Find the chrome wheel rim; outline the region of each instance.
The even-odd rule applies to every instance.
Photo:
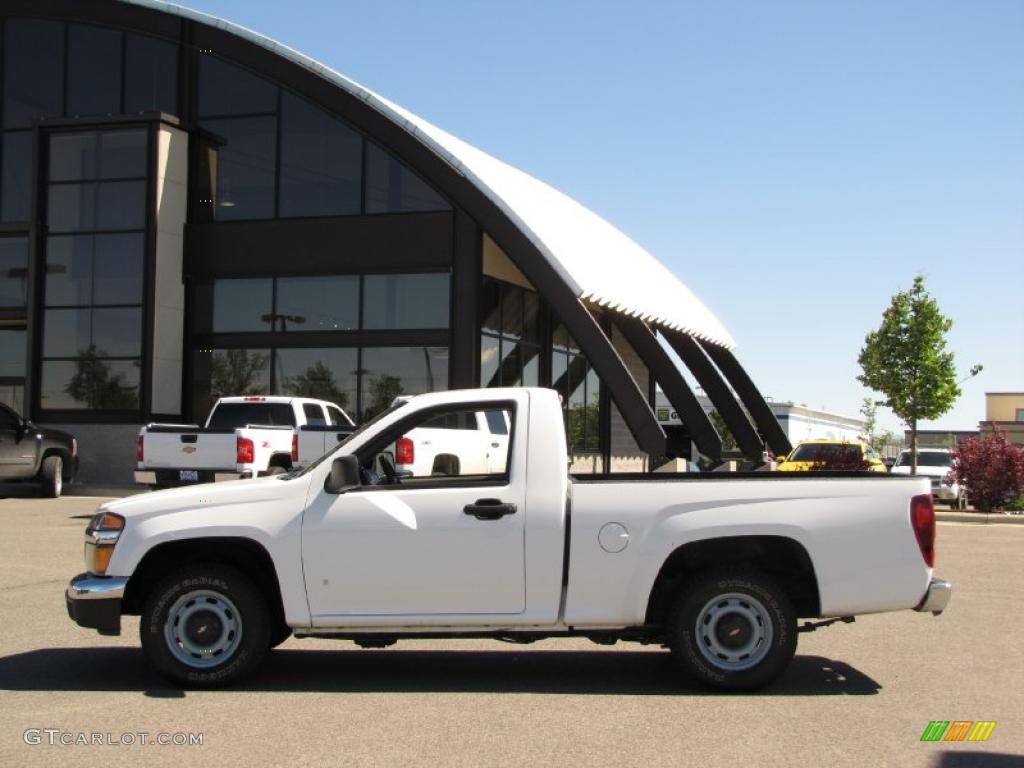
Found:
[[[742,671],[757,666],[770,651],[774,633],[773,624],[769,613],[762,603],[749,595],[740,593],[728,593],[714,597],[705,604],[698,614],[695,626],[696,641],[701,654],[711,664],[722,671]]]
[[[170,608],[164,627],[165,642],[169,651],[181,663],[196,669],[210,668],[224,663],[237,649],[242,639],[242,623],[240,615],[233,602],[222,594],[209,590],[194,590],[180,597]]]

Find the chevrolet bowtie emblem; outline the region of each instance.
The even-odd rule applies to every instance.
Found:
[[[191,454],[194,453],[197,449],[193,446],[184,446],[181,451],[187,454]]]

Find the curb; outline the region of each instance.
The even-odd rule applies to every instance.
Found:
[[[951,522],[981,524],[1013,524],[1024,525],[1024,514],[966,512],[962,511],[936,511],[935,516],[938,522]]]

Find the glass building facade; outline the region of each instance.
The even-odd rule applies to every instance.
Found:
[[[528,282],[487,266],[487,229],[446,195],[397,145],[394,126],[378,126],[352,98],[243,45],[213,46],[202,38],[219,34],[198,24],[116,2],[85,23],[72,2],[48,3],[44,12],[27,2],[12,2],[0,10],[0,400],[40,422],[67,425],[136,425],[155,420],[202,422],[214,398],[242,394],[291,394],[332,399],[359,422],[384,409],[396,395],[467,386],[550,386],[562,395],[574,451],[607,452],[607,393],[557,313]]]

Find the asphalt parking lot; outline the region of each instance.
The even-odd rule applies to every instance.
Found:
[[[939,618],[909,612],[863,617],[856,622],[802,635],[794,666],[781,681],[757,695],[711,695],[675,675],[664,650],[628,645],[606,648],[573,639],[519,647],[489,641],[409,642],[384,650],[360,650],[350,643],[292,639],[271,654],[261,673],[240,689],[212,692],[182,692],[168,686],[146,667],[138,647],[138,619],[125,620],[122,637],[104,638],[69,622],[62,593],[68,578],[82,570],[82,529],[101,499],[84,497],[44,500],[19,495],[0,499],[5,552],[0,562],[0,765],[338,765],[487,765],[916,766],[989,768],[1024,765],[1024,618],[1020,608],[1024,570],[1024,525],[939,524],[937,574],[956,582],[951,608]],[[122,738],[122,734],[202,734],[202,745],[114,745],[48,745],[46,729]],[[988,743],[920,742],[929,720],[997,720]],[[25,744],[27,729],[39,729],[39,744]]]

